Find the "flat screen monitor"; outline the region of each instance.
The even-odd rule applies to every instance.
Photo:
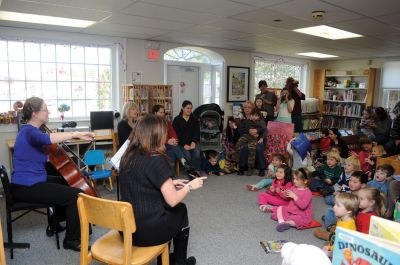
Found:
[[[114,129],[114,112],[112,111],[91,111],[90,114],[90,124],[91,130],[111,129]]]

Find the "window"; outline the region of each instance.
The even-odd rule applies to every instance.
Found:
[[[96,46],[80,46],[64,44],[26,42],[22,41],[13,41],[1,40],[0,45],[0,112],[6,112],[12,109],[13,103],[18,100],[22,101],[33,96],[41,97],[47,102],[50,113],[50,118],[58,118],[60,114],[57,109],[63,103],[71,107],[69,111],[64,113],[65,117],[88,117],[90,111],[112,109],[111,48]]]
[[[299,89],[305,89],[305,85],[302,79],[303,74],[305,70],[305,64],[299,64],[287,63],[283,61],[279,60],[275,61],[268,61],[260,59],[255,59],[254,91],[254,95],[259,94],[258,83],[261,80],[266,80],[269,87],[274,88],[283,88],[288,77],[292,77],[297,80],[299,80],[301,85]]]
[[[400,68],[400,61],[394,61],[390,62],[385,62],[383,68],[382,82],[383,92],[383,98],[381,104],[382,107],[386,108],[393,109],[396,103],[400,101],[400,78],[399,74]]]
[[[172,49],[168,51],[164,54],[164,60],[175,61],[193,62],[198,63],[203,63],[210,64],[210,58],[207,56],[199,52],[195,51],[191,49],[182,47],[183,48],[178,48]]]

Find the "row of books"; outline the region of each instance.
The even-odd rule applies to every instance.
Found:
[[[400,264],[400,223],[387,220],[376,216],[372,216],[369,230],[369,234],[366,234],[341,228],[337,228],[336,232],[334,250],[333,254],[332,265],[384,265],[382,264],[391,265]]]
[[[325,90],[324,95],[324,99],[327,100],[349,101],[362,101],[366,100],[360,95],[357,95],[357,91],[352,90],[348,90],[342,91],[341,92],[329,90]]]
[[[158,89],[154,88],[153,87],[152,92],[153,97],[160,98],[168,98],[172,97],[172,88],[170,89],[156,88]]]
[[[363,111],[364,109],[364,105],[362,104],[352,104],[332,103],[326,103],[323,105],[324,113],[328,114],[332,114],[344,116],[349,116],[358,117],[362,116]]]
[[[322,127],[331,128],[346,128],[355,130],[358,128],[359,124],[359,119],[354,119],[346,117],[343,118],[334,116],[325,116],[324,118],[323,116]]]
[[[130,88],[129,91],[129,98],[131,99],[135,99],[141,97],[143,99],[149,98],[148,97],[148,90],[144,89],[138,89]]]
[[[306,130],[316,129],[320,128],[321,123],[321,119],[319,118],[314,118],[310,119],[304,118],[303,121],[303,129]]]
[[[315,98],[308,98],[306,99],[301,101],[302,111],[304,113],[314,113],[319,112],[319,100]]]

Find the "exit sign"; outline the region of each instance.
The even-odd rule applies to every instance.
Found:
[[[159,50],[149,49],[147,51],[147,59],[150,61],[158,61],[159,59]]]

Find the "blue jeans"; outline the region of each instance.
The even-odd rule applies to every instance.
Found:
[[[316,178],[313,178],[311,182],[310,187],[311,191],[315,191],[313,192],[319,191],[320,188],[329,192],[332,193],[335,191],[333,187],[334,186],[329,185],[324,182],[324,180]]]
[[[326,196],[324,199],[326,204],[332,206],[335,204],[335,195],[328,195],[330,196]]]
[[[201,169],[201,162],[200,149],[198,145],[196,145],[195,149],[187,150],[185,150],[183,146],[180,146],[180,148],[185,158],[188,160],[195,170],[200,171]]]
[[[294,131],[297,132],[303,132],[303,124],[302,115],[300,114],[293,114],[291,115],[292,121],[292,122],[294,125]]]
[[[263,170],[261,169],[265,169],[265,160],[264,155],[265,145],[262,143],[257,143],[256,148],[255,157],[255,161],[258,169]],[[248,158],[248,146],[244,146],[240,152],[239,166],[242,167],[243,167],[247,166]]]
[[[184,157],[184,155],[181,149],[178,145],[172,145],[166,144],[165,147],[166,147],[166,151],[168,156],[171,160],[171,161],[175,163],[176,159],[180,159]]]
[[[333,210],[333,208],[327,208],[325,215],[324,228],[326,229],[331,225],[336,224],[337,220]]]

